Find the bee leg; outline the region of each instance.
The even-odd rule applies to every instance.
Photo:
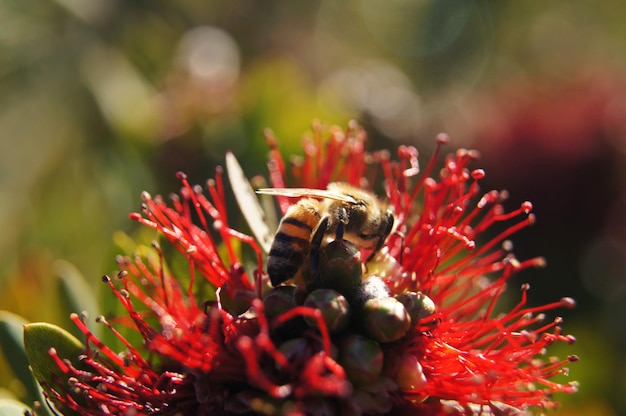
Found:
[[[327,215],[321,219],[310,240],[310,246],[308,254],[308,267],[302,267],[302,277],[306,288],[309,292],[319,287],[319,274],[320,252],[320,248],[328,228],[329,216]]]
[[[322,218],[311,239],[310,258],[310,270],[315,271],[317,270],[319,262],[319,249],[327,229],[329,220],[329,216],[327,215]]]
[[[337,225],[336,234],[336,240],[343,240],[344,230],[345,225],[348,223],[348,217],[347,210],[343,207],[338,210],[337,215],[339,220]]]

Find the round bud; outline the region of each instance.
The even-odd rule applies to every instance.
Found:
[[[336,290],[350,299],[356,291],[361,282],[362,276],[362,265],[360,252],[354,244],[346,240],[338,239],[332,241],[320,250],[319,265],[320,277],[323,287]]]
[[[384,359],[383,352],[379,344],[373,340],[363,336],[355,334],[351,334],[341,343],[339,353],[339,362],[346,372],[349,379],[354,385],[359,386],[370,384],[374,382],[380,377],[383,367],[383,363]]]
[[[427,380],[420,363],[414,355],[410,354],[406,354],[400,358],[397,372],[394,378],[400,388],[406,390],[417,390],[425,387],[427,383]]]
[[[298,337],[289,340],[281,344],[278,349],[287,359],[291,364],[295,361],[301,360],[307,356],[309,347],[306,339],[302,337]]]
[[[321,311],[323,319],[327,327],[330,332],[338,332],[346,328],[349,322],[349,308],[347,299],[340,293],[331,289],[317,289],[310,293],[305,300],[304,305],[305,306],[317,309]],[[307,316],[305,319],[308,324],[313,327],[317,327],[318,323],[316,319]]]
[[[311,351],[316,351],[320,348],[322,344],[303,337],[298,337],[285,341],[277,348],[287,359],[291,363],[310,357]],[[331,358],[337,359],[338,352],[337,347],[333,344],[331,344],[330,353]]]
[[[365,334],[377,341],[384,343],[393,342],[403,337],[407,332],[411,325],[411,318],[402,303],[392,297],[378,299],[369,299],[363,304],[361,312],[362,327]]]
[[[279,316],[289,311],[303,302],[300,300],[303,296],[302,290],[294,286],[279,286],[269,290],[263,299],[264,315],[270,323]],[[299,335],[306,326],[302,317],[296,317],[287,321],[279,326],[272,329],[274,334],[284,339],[292,338]]]
[[[412,322],[416,323],[421,319],[432,315],[435,311],[435,304],[430,298],[421,292],[406,292],[396,295],[396,299],[403,304],[408,313],[411,318]]]
[[[280,286],[270,289],[263,299],[263,303],[265,315],[269,321],[275,318],[297,306],[296,293],[299,290],[294,286]]]

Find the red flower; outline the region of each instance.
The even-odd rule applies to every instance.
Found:
[[[144,194],[143,214],[131,214],[131,218],[162,233],[189,261],[189,278],[173,277],[157,244],[158,257],[119,259],[122,289],[108,277],[104,279],[128,311],[127,324],[132,324],[143,337],[143,345],[133,345],[101,319],[126,346],[124,354],[117,354],[97,339],[77,316],[72,317],[87,338],[88,351],[79,370],[50,351],[69,381],[46,387],[49,399],[61,410],[70,409],[82,414],[404,414],[425,415],[516,414],[528,409],[554,407],[553,392],[575,392],[575,385],[551,382],[575,356],[562,361],[544,357],[546,348],[555,341],[571,343],[575,338],[561,333],[560,318],[543,324],[545,311],[574,305],[570,298],[539,307],[526,306],[528,285],[523,285],[520,302],[509,312],[496,313],[496,303],[510,277],[519,270],[543,265],[542,258],[518,261],[510,251],[509,236],[533,222],[530,202],[507,214],[501,207],[507,193],[493,191],[482,194],[477,184],[485,172],[468,168],[477,153],[463,149],[447,157],[437,179],[433,177],[445,136],[440,134],[436,152],[421,172],[415,147],[400,146],[395,160],[387,151],[366,152],[364,131],[352,123],[346,132],[334,127],[327,136],[318,125],[304,144],[304,156],[288,168],[270,137],[270,179],[273,186],[325,189],[330,182],[343,182],[384,195],[395,217],[395,227],[378,253],[346,243],[340,247],[353,255],[342,257],[336,251],[320,249],[320,262],[333,261],[357,275],[358,296],[325,284],[324,263],[314,284],[297,282],[269,289],[265,256],[253,238],[229,227],[221,168],[208,184],[209,199],[180,173],[183,189],[170,203]],[[241,242],[253,248],[257,261],[244,264]],[[276,198],[283,215],[296,200],[280,195]],[[497,224],[508,224],[497,237],[486,237],[486,231]],[[197,278],[207,280],[211,290]]]

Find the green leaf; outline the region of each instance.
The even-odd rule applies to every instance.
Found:
[[[14,374],[26,389],[27,395],[23,398],[30,403],[37,398],[39,387],[33,378],[29,366],[29,362],[24,347],[23,334],[23,326],[29,322],[20,316],[7,311],[0,311],[0,345]]]
[[[72,313],[81,314],[84,310],[92,319],[100,315],[98,306],[98,302],[92,288],[88,283],[86,279],[74,265],[64,260],[57,260],[54,264],[54,273],[58,278],[58,287],[61,303],[65,309],[64,315],[68,316]],[[79,335],[80,332],[72,324],[70,331],[75,335]],[[97,336],[101,326],[97,325],[91,329]]]
[[[25,404],[13,399],[0,399],[0,416],[23,416],[26,410],[31,411],[30,407]]]
[[[49,354],[50,348],[55,348],[59,357],[69,359],[74,365],[79,367],[78,362],[79,356],[85,352],[85,347],[78,339],[65,330],[55,325],[47,323],[32,323],[24,326],[24,342],[26,354],[30,363],[33,373],[38,381],[44,385],[54,385],[54,376],[64,380],[65,376]]]

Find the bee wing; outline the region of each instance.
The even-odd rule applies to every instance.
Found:
[[[226,159],[227,175],[235,196],[236,201],[247,223],[262,249],[265,253],[269,253],[273,239],[273,234],[268,225],[268,220],[263,210],[255,193],[236,158],[232,152],[226,152]]]
[[[357,202],[354,198],[347,195],[337,193],[326,190],[305,188],[261,188],[256,191],[256,193],[270,195],[292,197],[305,197],[321,199],[330,199],[344,202],[354,204]]]

